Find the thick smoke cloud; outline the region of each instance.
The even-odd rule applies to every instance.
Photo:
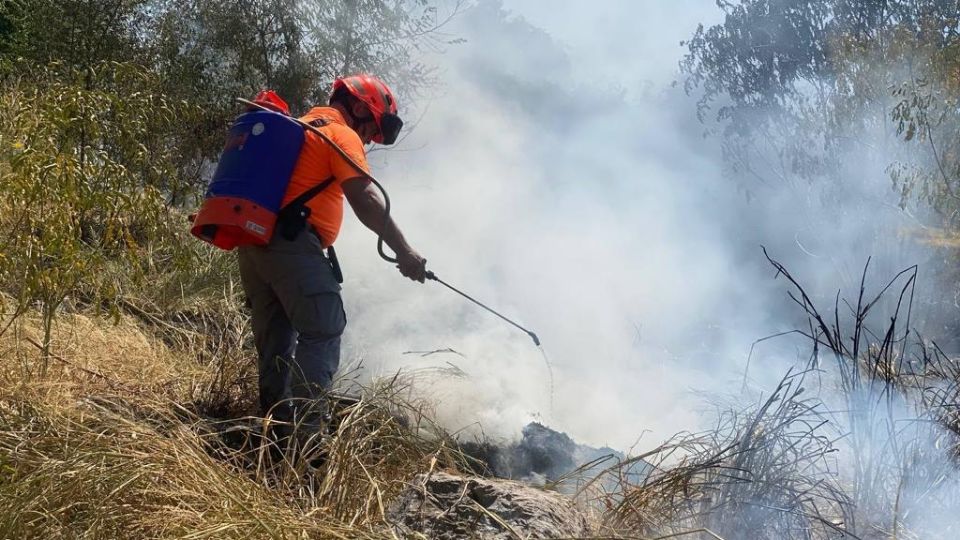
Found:
[[[605,2],[603,7],[539,2],[479,2],[446,30],[467,41],[429,59],[440,66],[440,87],[406,113],[419,122],[397,149],[372,153],[375,172],[391,192],[395,217],[436,274],[538,333],[552,362],[553,388],[542,357],[526,336],[434,283],[412,284],[376,257],[373,236],[349,216],[338,248],[347,278],[344,292],[349,320],[344,363],[362,361],[364,378],[415,371],[414,391],[437,401],[439,417],[452,429],[476,423],[488,434],[511,436],[536,417],[586,443],[627,449],[648,430],[655,441],[700,424],[698,391],[720,392],[738,388],[752,341],[796,326],[796,314],[759,247],[765,246],[827,299],[838,288],[854,285],[867,255],[879,255],[885,270],[922,262],[923,253],[895,234],[912,223],[897,207],[882,166],[866,167],[847,189],[871,195],[853,205],[825,204],[818,186],[771,187],[748,202],[729,178],[724,178],[718,140],[703,137],[704,126],[696,120],[696,100],[674,84],[683,41],[699,22],[712,23],[720,17],[713,2]],[[750,377],[759,385],[782,375],[783,366],[808,350],[795,341],[787,346],[765,345],[766,359],[751,366]],[[423,371],[450,363],[466,373],[462,377]],[[403,354],[452,348],[459,353]]]

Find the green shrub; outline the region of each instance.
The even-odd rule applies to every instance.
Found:
[[[44,347],[48,350],[51,326],[57,310],[69,299],[115,312],[125,289],[145,285],[145,278],[165,268],[174,268],[190,256],[176,230],[185,228],[180,214],[167,205],[167,194],[177,187],[172,143],[177,117],[187,106],[168,102],[162,94],[151,92],[152,74],[131,64],[105,63],[95,69],[79,70],[58,64],[36,67],[17,62],[6,67],[0,92],[0,197],[3,207],[0,234],[0,286],[16,299],[16,306],[7,312],[8,322],[32,305],[39,308],[44,318]]]

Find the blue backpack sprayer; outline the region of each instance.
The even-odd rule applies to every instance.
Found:
[[[222,249],[231,250],[240,245],[267,245],[279,226],[283,234],[284,216],[293,213],[300,219],[306,219],[304,203],[328,186],[326,181],[309,190],[285,207],[280,207],[305,139],[304,129],[312,131],[334,150],[362,176],[373,182],[383,195],[385,204],[385,217],[390,215],[390,199],[382,185],[356,163],[318,127],[244,99],[237,99],[251,109],[236,119],[229,132],[228,139],[202,205],[194,220],[191,233],[200,239]],[[540,347],[540,341],[536,334],[438,278],[432,271],[426,271],[426,278],[441,284],[524,332]],[[386,262],[397,263],[396,259],[385,254],[383,237],[378,237],[378,252]]]

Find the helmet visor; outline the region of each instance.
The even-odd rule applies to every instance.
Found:
[[[391,113],[385,113],[381,116],[379,125],[381,138],[381,144],[390,145],[395,143],[403,126],[403,122],[398,115]]]

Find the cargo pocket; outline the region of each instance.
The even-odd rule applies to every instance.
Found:
[[[296,330],[303,334],[332,337],[341,335],[346,325],[346,318],[341,297],[338,291],[339,287],[333,288],[319,280],[312,279],[303,281],[299,285],[300,293],[291,314],[291,322]]]

